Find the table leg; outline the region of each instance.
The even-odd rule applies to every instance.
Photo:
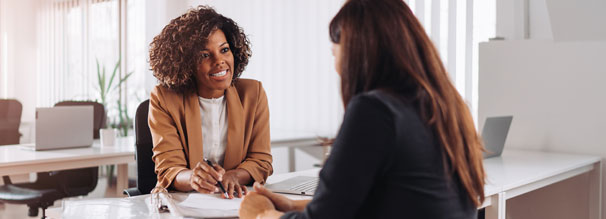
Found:
[[[123,196],[123,192],[128,186],[128,164],[118,164],[117,167],[118,167],[117,172],[117,185],[116,183],[117,196],[119,197]]]
[[[602,164],[600,160],[600,162],[594,164],[593,169],[589,173],[589,218],[593,219],[597,219],[601,218],[602,212],[602,167],[601,169]]]
[[[294,172],[295,170],[295,147],[288,147],[289,167],[289,172]]]
[[[485,219],[505,219],[505,214],[506,208],[505,204],[506,202],[505,198],[505,194],[506,193],[502,192],[489,197],[491,198],[491,205],[486,207],[485,210]]]

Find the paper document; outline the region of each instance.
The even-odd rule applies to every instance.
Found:
[[[242,201],[242,198],[225,199],[218,195],[199,194],[195,193],[190,193],[186,199],[178,204],[178,205],[185,207],[195,208],[202,209],[227,210],[238,210]]]
[[[171,193],[171,198],[163,197],[170,211],[171,215],[178,217],[217,218],[237,218],[238,214],[238,210],[242,201],[242,198],[224,199],[218,194],[202,194],[195,192],[189,193]]]

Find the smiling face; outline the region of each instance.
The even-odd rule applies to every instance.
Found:
[[[234,57],[232,53],[223,31],[219,29],[212,31],[208,39],[207,45],[198,54],[200,58],[197,64],[196,73],[197,89],[198,95],[204,98],[217,98],[223,96],[225,91],[231,84],[233,75],[234,63]]]

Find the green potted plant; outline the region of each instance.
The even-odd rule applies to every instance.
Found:
[[[115,129],[120,130],[122,136],[127,136],[129,128],[132,128],[132,119],[128,116],[127,105],[125,101],[122,101],[122,90],[118,88],[128,81],[128,79],[133,73],[132,71],[121,77],[118,76],[118,71],[121,64],[121,59],[119,58],[114,67],[111,75],[107,75],[105,66],[100,66],[98,59],[96,59],[98,89],[99,93],[100,103],[102,103],[105,108],[106,113],[108,113],[110,108],[108,102],[111,95],[115,95],[115,91],[118,90],[116,103],[117,113],[117,118],[112,118],[108,115],[108,119],[107,123],[109,128],[105,128],[101,130],[102,133],[115,136]],[[113,174],[114,170],[114,165],[108,165],[106,167],[108,179],[108,184],[112,183],[114,178]],[[117,75],[119,80],[115,79]]]

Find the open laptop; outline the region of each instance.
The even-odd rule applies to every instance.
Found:
[[[485,122],[482,133],[482,137],[486,151],[483,153],[484,158],[496,157],[501,155],[503,151],[505,143],[512,120],[514,116],[502,116],[498,117],[488,117]]]
[[[81,147],[88,147],[92,146],[93,140],[93,123],[94,117],[93,106],[60,106],[49,108],[36,108],[35,137],[35,144],[23,146],[26,148],[37,151]]]
[[[271,184],[266,184],[266,188],[274,192],[279,193],[313,196],[317,187],[319,181],[318,177],[301,176],[297,176],[277,183]]]

